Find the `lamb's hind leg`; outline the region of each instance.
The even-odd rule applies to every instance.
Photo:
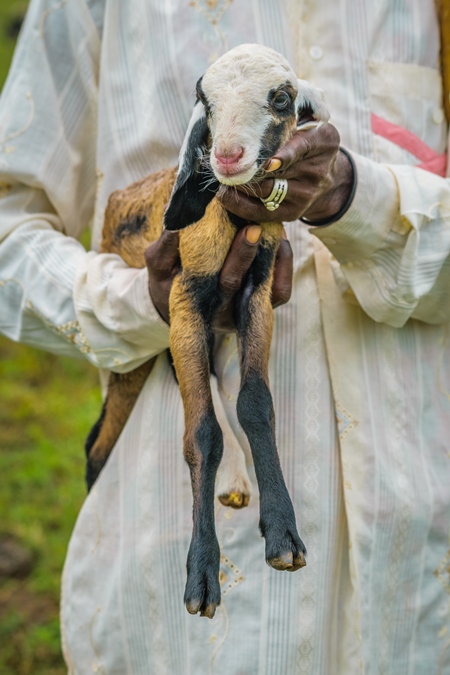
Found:
[[[107,460],[121,432],[126,423],[134,405],[145,382],[154,365],[156,358],[153,358],[127,374],[111,373],[108,384],[107,396],[104,402],[100,417],[90,432],[85,445],[87,463],[86,468],[86,481],[89,492]]]
[[[187,580],[184,599],[188,612],[212,618],[220,601],[219,569],[220,561],[220,550],[215,530],[214,515],[214,492],[216,473],[223,453],[223,442],[222,433],[215,414],[211,396],[209,359],[212,335],[208,322],[196,306],[193,298],[183,285],[182,277],[177,277],[173,283],[170,299],[171,323],[170,346],[182,397],[185,417],[184,454],[190,470],[193,496],[193,532],[187,560]]]
[[[214,409],[223,434],[223,454],[217,474],[216,491],[219,500],[223,505],[238,509],[242,508],[248,505],[251,493],[251,485],[246,468],[245,455],[228,421],[220,395],[217,377],[213,375],[210,382]]]
[[[237,313],[238,325],[238,337],[241,365],[241,388],[238,398],[237,406],[238,418],[248,438],[251,447],[260,495],[260,530],[266,541],[266,560],[274,569],[294,571],[305,565],[306,549],[298,534],[293,506],[284,481],[277,451],[275,436],[275,422],[272,398],[268,384],[268,364],[273,322],[273,310],[270,302],[271,284],[272,279],[267,269],[264,279],[264,261],[268,266],[270,258],[267,251],[262,250],[256,260],[259,278],[249,277],[250,286],[242,293]]]

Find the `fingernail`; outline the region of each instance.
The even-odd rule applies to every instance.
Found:
[[[282,164],[281,160],[274,158],[276,159],[271,159],[267,164],[265,168],[266,172],[274,171],[278,170],[281,166]]]
[[[282,228],[281,237],[282,239],[287,240],[288,238],[284,227]]]
[[[256,225],[252,225],[252,226],[247,227],[245,236],[248,243],[252,244],[256,244],[259,240],[261,235],[262,229],[260,226]]]

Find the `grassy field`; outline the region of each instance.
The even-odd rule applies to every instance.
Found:
[[[84,362],[58,357],[18,345],[0,337],[0,473],[2,477],[0,491],[0,538],[10,537],[33,553],[33,570],[24,578],[0,579],[0,675],[61,675],[66,672],[60,651],[58,613],[60,575],[71,530],[85,494],[83,448],[84,440],[100,409],[100,397],[96,370]],[[0,0],[0,89],[6,77],[14,45],[11,25],[24,6],[23,2]]]

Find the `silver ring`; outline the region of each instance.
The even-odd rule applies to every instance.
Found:
[[[271,194],[266,198],[260,198],[260,200],[269,211],[273,211],[277,209],[286,196],[288,189],[288,181],[285,179],[281,179],[275,178],[273,188]]]

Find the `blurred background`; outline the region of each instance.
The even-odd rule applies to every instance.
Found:
[[[87,362],[58,357],[13,343],[0,335],[0,675],[61,675],[67,672],[61,654],[58,612],[61,573],[69,537],[85,494],[83,445],[90,428],[99,414],[101,403],[97,372]],[[6,78],[27,3],[15,0],[0,0],[0,90]],[[82,241],[88,246],[87,234]]]

